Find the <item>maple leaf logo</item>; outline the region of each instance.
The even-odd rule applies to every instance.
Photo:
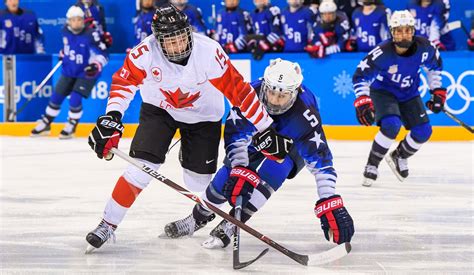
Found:
[[[200,96],[200,92],[197,93],[193,95],[188,95],[191,93],[183,93],[179,87],[175,92],[173,92],[164,90],[160,88],[160,90],[165,97],[167,102],[175,108],[179,108],[194,107],[193,104]]]

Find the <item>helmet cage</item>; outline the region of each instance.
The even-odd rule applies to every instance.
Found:
[[[170,61],[174,62],[178,62],[190,56],[193,46],[193,41],[192,30],[190,26],[188,26],[183,29],[176,30],[168,33],[160,33],[158,34],[154,33],[156,38],[159,43],[162,50],[163,55]],[[184,48],[184,50],[177,53],[173,52],[169,52],[166,50],[170,47]],[[181,45],[185,43],[186,45]]]

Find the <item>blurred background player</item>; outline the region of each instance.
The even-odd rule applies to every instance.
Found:
[[[363,6],[358,8],[353,12],[352,16],[353,34],[355,34],[356,50],[360,52],[370,52],[376,45],[389,38],[389,32],[387,20],[387,14],[383,5],[376,5],[376,0],[362,0]]]
[[[157,8],[152,23],[153,35],[146,38],[126,56],[123,66],[113,75],[110,95],[105,115],[99,117],[95,127],[89,137],[89,144],[99,158],[109,160],[114,156],[109,154],[112,147],[117,147],[124,128],[121,120],[136,92],[139,88],[143,101],[140,112],[139,124],[130,148],[130,156],[143,162],[157,171],[164,162],[166,154],[175,132],[179,129],[181,136],[181,149],[180,160],[183,171],[184,182],[188,189],[199,194],[205,190],[217,168],[218,150],[221,135],[222,119],[225,109],[225,97],[234,107],[239,107],[244,115],[258,131],[254,137],[258,145],[264,140],[271,141],[261,148],[267,155],[282,160],[288,152],[278,143],[288,141],[270,128],[272,120],[258,100],[254,89],[244,81],[218,43],[203,35],[193,32],[185,14],[170,4]],[[147,187],[152,177],[131,164],[118,180],[104,211],[103,219],[97,227],[87,235],[86,239],[89,244],[88,251],[98,248],[112,236],[115,230],[141,191]]]
[[[85,24],[86,28],[91,28],[99,33],[102,40],[108,49],[113,45],[113,39],[111,33],[107,31],[107,28],[105,18],[105,11],[103,7],[99,4],[98,0],[77,0],[76,6],[80,7],[84,11],[85,17]]]
[[[133,45],[138,45],[141,41],[147,37],[152,34],[151,24],[155,9],[153,4],[153,0],[140,0],[139,9],[137,15],[134,19],[135,31],[135,44]]]
[[[251,84],[258,93],[260,100],[274,120],[273,127],[282,135],[292,138],[295,143],[289,155],[281,162],[266,158],[251,145],[253,127],[237,109],[232,109],[226,121],[224,136],[226,152],[224,164],[216,174],[203,195],[203,199],[221,207],[227,201],[234,207],[237,195],[243,197],[241,221],[245,222],[263,206],[274,192],[280,188],[285,180],[295,177],[305,165],[315,177],[318,198],[314,208],[316,216],[320,218],[321,226],[328,241],[332,238],[335,243],[350,242],[354,232],[353,221],[343,204],[341,196],[335,193],[337,175],[332,163],[332,155],[325,137],[315,96],[306,86],[302,85],[303,77],[300,66],[296,63],[278,59],[271,61],[264,73],[263,79],[255,81]],[[185,218],[165,225],[165,234],[171,238],[175,238],[192,235],[195,231],[203,227],[213,214],[197,203],[191,214]],[[210,232],[210,238],[204,242],[203,246],[210,248],[226,247],[230,242],[234,225],[224,220]]]
[[[60,57],[62,57],[62,74],[57,83],[44,114],[36,126],[31,132],[32,136],[46,135],[50,133],[50,124],[60,112],[61,104],[67,96],[70,96],[69,103],[69,107],[68,120],[64,128],[60,133],[60,138],[65,139],[72,138],[83,112],[82,105],[82,97],[87,98],[90,94],[103,67],[107,62],[107,58],[105,50],[105,46],[100,40],[98,33],[85,27],[84,18],[84,13],[78,6],[73,6],[68,9],[66,16],[67,22],[62,31],[63,42],[64,46],[60,53]]]
[[[314,35],[311,45],[309,45],[304,49],[314,58],[321,58],[325,56],[340,52],[343,50],[348,51],[354,51],[355,49],[349,44],[346,49],[346,43],[348,42],[350,29],[350,25],[346,15],[342,12],[338,11],[335,3],[331,0],[323,0],[319,6],[319,11],[320,15],[313,27]]]
[[[420,78],[419,74],[422,67],[426,69],[431,98],[425,105],[434,113],[438,113],[443,109],[446,98],[446,89],[441,87],[441,81],[442,61],[438,49],[433,46],[427,38],[420,36],[414,36],[415,30],[415,20],[408,10],[394,12],[390,20],[391,40],[384,41],[371,51],[359,64],[353,76],[353,81],[356,98],[354,102],[357,118],[360,124],[368,126],[376,122],[380,129],[375,137],[364,173],[364,186],[370,186],[377,179],[379,163],[387,152],[397,136],[402,125],[410,131],[398,145],[396,149],[386,156],[387,162],[398,179],[402,182],[408,175],[408,166],[407,159],[416,153],[431,136],[432,130],[429,119],[419,93]]]
[[[315,21],[315,14],[307,7],[303,5],[303,0],[287,0],[288,6],[286,9],[284,9],[281,15],[281,23],[283,28],[285,44],[284,48],[284,52],[303,52],[309,41],[310,41],[313,34],[312,30],[312,26]]]
[[[188,0],[170,0],[170,3],[174,5],[188,17],[189,22],[193,29],[193,31],[206,35],[207,33],[207,28],[203,19],[201,9],[190,4],[188,4]]]
[[[19,0],[5,0],[6,10],[0,10],[0,54],[32,54],[36,53],[40,54],[44,53],[42,32],[39,26],[35,13],[29,10],[25,9],[19,7]]]
[[[217,26],[216,36],[219,43],[227,53],[234,53],[246,51],[247,44],[245,40],[246,35],[252,32],[251,20],[248,12],[239,7],[239,0],[225,0],[225,8],[218,12],[216,20]]]
[[[279,52],[283,50],[284,46],[284,41],[282,37],[280,11],[279,7],[270,5],[270,0],[254,0],[255,10],[250,15],[251,17],[254,34],[250,34],[246,36],[246,41],[247,39],[249,49],[256,60],[260,60],[265,52]]]
[[[469,34],[469,38],[467,40],[468,49],[472,51],[474,51],[474,16],[471,21],[471,28]]]
[[[420,35],[427,38],[441,50],[455,50],[455,42],[450,32],[444,29],[449,18],[450,6],[449,0],[409,0],[407,8],[415,18],[416,22],[415,25],[416,35]]]

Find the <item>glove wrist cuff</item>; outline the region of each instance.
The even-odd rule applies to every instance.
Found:
[[[318,201],[316,205],[314,210],[317,217],[319,218],[328,212],[332,211],[339,208],[344,207],[343,201],[341,197],[338,195],[329,198],[323,201]]]
[[[119,111],[111,111],[107,112],[107,115],[109,115],[117,119],[119,120],[117,121],[121,121],[122,115]]]

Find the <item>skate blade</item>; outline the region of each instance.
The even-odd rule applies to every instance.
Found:
[[[48,136],[50,135],[50,131],[44,131],[46,132],[42,132],[38,134],[30,134],[30,137],[39,137]]]
[[[219,238],[212,236],[211,236],[201,244],[201,246],[207,249],[220,249],[224,248],[224,243]]]
[[[368,178],[364,178],[363,183],[362,181],[362,186],[368,187],[372,186],[372,185],[375,181],[375,180]]]
[[[91,254],[96,248],[89,244],[88,243],[86,250],[85,249],[85,254]]]
[[[71,139],[75,136],[73,135],[59,135],[59,139],[62,140],[66,140]]]
[[[390,156],[390,154],[389,154],[385,156],[385,159],[387,163],[391,169],[392,171],[400,182],[402,182],[406,179],[405,178],[401,176],[398,172],[396,168],[396,165]]]
[[[164,232],[162,233],[159,235],[158,234],[158,238],[163,239],[173,239],[171,238]]]

